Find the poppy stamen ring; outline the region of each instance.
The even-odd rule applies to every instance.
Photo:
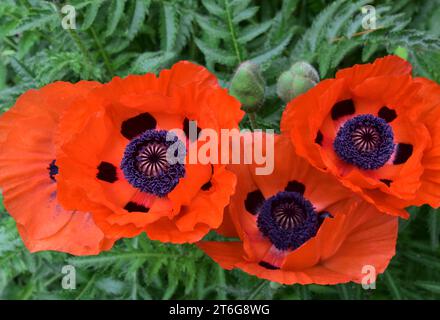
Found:
[[[312,204],[298,192],[280,192],[264,201],[257,218],[257,225],[261,233],[270,240],[275,247],[280,250],[295,250],[311,238],[315,236],[322,222],[319,215],[315,210]]]
[[[391,126],[383,119],[370,114],[359,115],[346,121],[339,130],[334,141],[333,146],[336,153],[342,160],[359,168],[365,170],[372,170],[380,168],[389,160],[393,153],[395,148],[394,139],[394,134]]]
[[[170,147],[175,144],[182,144],[177,148],[175,148],[177,152],[185,149],[184,144],[174,135],[170,135],[168,131],[151,129],[146,131],[133,139],[127,144],[121,164],[121,169],[128,182],[136,188],[144,192],[156,195],[160,197],[164,197],[175,188],[181,178],[185,176],[185,169],[183,161],[171,162],[168,161],[167,154]],[[183,160],[185,155],[179,154],[174,154],[174,158],[179,158]]]

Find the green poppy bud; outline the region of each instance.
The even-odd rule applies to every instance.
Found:
[[[408,60],[408,51],[405,47],[399,46],[394,50],[394,54],[399,57],[405,60]]]
[[[290,101],[295,97],[307,91],[314,86],[320,81],[318,72],[311,65],[304,61],[300,61],[292,65],[290,69],[282,73],[279,78],[277,84],[277,93],[280,98],[286,103]]]
[[[236,71],[232,79],[230,86],[229,93],[236,98],[242,103],[242,109],[247,112],[256,112],[260,108],[264,101],[265,93],[265,85],[259,65],[248,61],[241,64]]]

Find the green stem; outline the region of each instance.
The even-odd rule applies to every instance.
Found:
[[[437,250],[439,246],[439,241],[438,220],[438,213],[436,209],[430,208],[429,211],[429,220],[430,230],[431,246],[433,251]]]
[[[226,289],[225,273],[223,269],[222,268],[218,266],[218,277],[219,285],[217,288],[217,298],[220,300],[226,300],[227,297],[226,296],[225,287]]]
[[[14,57],[10,58],[15,61],[27,74],[28,77],[33,78],[31,79],[35,82],[36,77],[32,71],[22,62],[16,58]]]
[[[90,31],[94,40],[98,47],[100,53],[102,57],[110,78],[112,78],[114,75],[114,70],[110,62],[109,57],[107,52],[103,46],[93,27],[90,27]]]
[[[60,278],[60,276],[58,275],[54,275],[56,276],[51,277],[48,281],[44,282],[43,287],[46,288],[52,284],[54,282]]]
[[[343,301],[344,300],[351,300],[351,299],[348,288],[347,287],[345,284],[341,284],[339,287],[340,295]]]
[[[96,276],[96,272],[92,277],[87,283],[83,290],[76,296],[75,300],[80,300],[85,293],[86,293],[93,284],[95,282]]]
[[[34,281],[32,281],[25,287],[24,291],[19,299],[22,300],[28,300],[32,297],[33,291],[35,286]]]
[[[388,269],[388,271],[384,273],[384,277],[389,290],[394,300],[402,300],[401,295],[399,290],[390,271]]]
[[[5,43],[9,45],[12,48],[17,51],[18,50],[18,46],[14,43],[15,42],[7,37],[4,37],[4,39]]]
[[[262,280],[256,287],[255,286],[251,293],[246,300],[251,300],[255,299],[262,290],[262,289],[270,282],[266,280]]]
[[[83,55],[85,59],[86,66],[89,68],[90,74],[93,67],[93,62],[84,44],[81,39],[75,31],[71,29],[67,29],[68,32],[70,36],[73,40]],[[63,17],[59,8],[57,4],[53,2],[53,5],[61,21]]]
[[[242,58],[238,43],[237,38],[236,32],[234,27],[231,14],[229,2],[230,1],[226,0],[224,2],[228,26],[231,36],[231,38],[235,53],[237,57],[239,63],[243,62],[242,61]]]
[[[76,44],[79,49],[82,53],[86,60],[86,64],[88,65],[90,71],[92,70],[93,62],[84,44],[81,39],[76,32],[71,29],[68,29],[69,34]]]
[[[309,288],[305,285],[301,285],[299,289],[300,296],[301,300],[310,300],[311,298]]]
[[[257,128],[256,117],[256,116],[255,112],[252,112],[248,113],[248,115],[250,123],[251,129],[253,129]]]
[[[138,270],[134,271],[133,276],[133,284],[131,292],[131,299],[133,300],[137,300],[137,271]]]
[[[157,258],[162,258],[166,257],[175,259],[184,258],[186,257],[182,255],[160,253],[156,253],[128,252],[124,252],[126,253],[121,253],[104,256],[95,256],[76,258],[72,258],[67,261],[72,264],[78,267],[86,265],[87,266],[99,263],[103,263],[123,260],[128,259],[134,259]]]
[[[139,243],[139,237],[134,237],[136,238],[133,238],[132,244],[134,249],[138,249]]]

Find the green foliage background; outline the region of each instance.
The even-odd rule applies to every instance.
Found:
[[[61,26],[61,8],[66,1],[2,0],[0,4],[0,112],[8,109],[19,95],[30,88],[37,88],[56,80],[76,81],[83,79],[110,80],[114,75],[124,76],[131,73],[157,72],[184,58],[206,66],[217,75],[225,87],[240,61],[251,60],[262,65],[267,85],[267,99],[257,116],[257,122],[261,128],[278,128],[283,105],[276,95],[275,86],[277,77],[295,61],[305,59],[316,67],[322,78],[332,77],[339,68],[369,61],[392,52],[399,46],[407,49],[416,74],[440,82],[440,4],[438,0],[365,1],[245,0],[185,0],[169,1],[147,0],[74,0],[67,2],[75,7],[77,14],[77,30],[64,30]],[[14,222],[0,204],[0,299],[170,299],[254,299],[440,299],[440,213],[428,207],[410,208],[412,218],[400,224],[397,252],[385,274],[378,278],[376,290],[363,290],[360,285],[350,284],[331,286],[283,286],[258,279],[237,270],[225,272],[192,245],[174,246],[149,241],[145,236],[120,241],[112,251],[91,257],[74,257],[66,254],[46,252],[31,254],[26,250],[17,234]],[[372,3],[376,8],[378,29],[372,32],[362,32],[360,7]],[[77,267],[77,290],[61,290],[62,267],[68,263]],[[246,118],[242,126],[249,126]]]

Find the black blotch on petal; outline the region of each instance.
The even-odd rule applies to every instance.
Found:
[[[212,186],[212,185],[211,181],[208,181],[208,182],[202,185],[201,188],[203,191],[208,191]]]
[[[393,181],[388,179],[380,179],[380,181],[389,187],[390,187],[390,186]]]
[[[118,180],[116,167],[112,164],[108,162],[102,162],[100,163],[98,167],[97,166],[98,171],[97,176],[96,174],[97,179],[111,183],[113,183]]]
[[[136,116],[126,120],[122,123],[121,128],[121,134],[126,138],[130,140],[147,130],[155,129],[157,123],[155,119],[151,114],[147,113],[143,113]]]
[[[190,120],[189,119],[185,117],[184,121],[183,122],[183,130],[187,138],[191,140],[191,142],[192,142],[196,141],[201,130],[202,129],[197,126],[196,131],[197,129],[197,135],[196,139],[190,139],[190,128],[189,124]]]
[[[141,205],[131,201],[127,203],[124,208],[126,210],[129,212],[142,212],[147,213],[149,210],[150,209],[142,205]]]
[[[353,101],[350,99],[346,99],[348,100],[343,100],[336,103],[332,108],[331,112],[331,116],[333,120],[336,120],[344,116],[350,115],[355,113],[355,107]]]
[[[385,106],[381,108],[378,113],[378,116],[383,119],[388,123],[393,121],[397,116],[397,115],[396,111]]]
[[[396,152],[395,157],[393,163],[394,164],[396,165],[405,163],[413,153],[413,146],[410,144],[403,143],[399,143],[396,148]]]
[[[294,180],[295,181],[292,181],[288,182],[287,186],[285,187],[285,191],[292,192],[298,192],[296,193],[304,194],[305,190],[305,185],[299,182]]]
[[[267,269],[272,270],[276,270],[280,269],[280,268],[273,265],[269,263],[264,261],[260,261],[259,264],[261,266]]]
[[[50,164],[48,168],[47,168],[49,172],[50,179],[55,182],[56,182],[56,177],[55,177],[59,172],[58,166],[56,164],[56,160],[53,160]]]
[[[260,190],[256,190],[249,193],[248,194],[244,202],[245,206],[245,209],[250,213],[254,215],[255,215],[259,212],[258,211],[265,200],[264,196],[263,195]]]
[[[211,165],[211,176],[209,181],[202,185],[201,189],[204,191],[208,191],[212,186],[212,184],[211,180],[214,173],[214,167],[215,166]]]
[[[320,131],[318,131],[314,142],[322,146],[323,136],[322,132]]]

